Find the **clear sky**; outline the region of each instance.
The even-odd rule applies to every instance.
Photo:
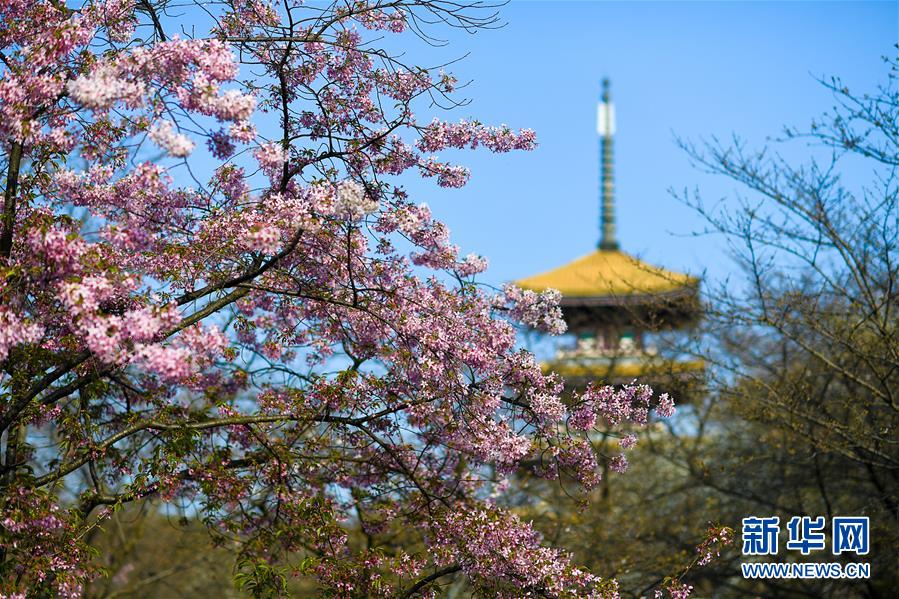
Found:
[[[546,270],[593,250],[598,238],[598,163],[595,118],[600,79],[609,76],[617,112],[616,177],[619,240],[623,249],[666,267],[719,278],[732,270],[718,239],[689,237],[702,226],[697,216],[670,196],[668,188],[698,187],[709,201],[733,195],[735,184],[695,171],[674,143],[675,135],[692,141],[713,135],[726,138],[735,133],[760,146],[785,125],[803,126],[832,105],[832,98],[814,78],[839,75],[852,90],[868,91],[887,77],[881,57],[892,53],[899,36],[897,2],[565,2],[516,0],[501,10],[507,25],[501,30],[453,36],[442,57],[469,56],[452,69],[462,80],[473,80],[465,93],[473,102],[452,117],[478,117],[484,122],[536,129],[540,146],[535,152],[493,155],[483,150],[458,156],[474,171],[469,185],[461,190],[441,190],[430,180],[416,182],[414,176],[404,178],[415,201],[427,201],[437,216],[447,222],[464,253],[475,251],[489,258],[492,266],[483,279],[494,284]]]

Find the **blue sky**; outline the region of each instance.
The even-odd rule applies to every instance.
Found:
[[[731,182],[695,171],[674,143],[675,135],[690,140],[736,134],[759,146],[787,125],[803,126],[832,105],[832,98],[814,78],[839,75],[852,90],[868,91],[887,77],[881,56],[890,54],[899,36],[897,2],[594,2],[514,1],[501,10],[507,25],[502,30],[454,35],[438,54],[446,59],[470,54],[452,69],[462,81],[472,80],[464,92],[473,102],[447,118],[477,117],[485,122],[536,129],[541,146],[532,153],[491,154],[481,151],[459,155],[474,173],[468,186],[461,190],[441,190],[430,181],[405,180],[414,200],[428,202],[437,216],[447,222],[463,252],[475,251],[489,258],[492,266],[482,279],[496,284],[551,268],[594,249],[598,234],[596,104],[601,77],[610,76],[617,117],[616,174],[619,240],[625,250],[667,267],[721,279],[732,270],[719,239],[689,236],[703,226],[697,215],[670,196],[669,189],[699,188],[708,201],[732,196],[739,189]]]

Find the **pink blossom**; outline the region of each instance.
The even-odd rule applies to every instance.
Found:
[[[659,396],[659,401],[656,410],[660,416],[667,418],[673,416],[676,410],[674,403],[667,393],[664,393]]]
[[[39,341],[44,331],[43,327],[36,323],[28,323],[24,321],[14,313],[4,306],[0,306],[0,363],[8,356],[10,350],[19,345],[29,343],[35,343]]]
[[[637,442],[637,437],[634,433],[630,433],[621,438],[619,442],[619,446],[624,450],[631,449],[636,446]]]
[[[286,160],[286,156],[282,146],[278,143],[271,142],[262,145],[254,152],[254,156],[262,169],[271,179],[281,175],[281,171]]]
[[[523,324],[541,331],[556,335],[564,333],[567,328],[559,306],[561,295],[557,290],[551,289],[539,293],[529,290],[524,290],[507,283],[503,288],[503,295],[496,300],[498,306],[506,306],[512,317]]]
[[[267,226],[262,226],[248,232],[248,244],[251,249],[269,254],[277,253],[280,247],[281,239],[280,232],[275,227]]]
[[[477,254],[472,253],[467,255],[464,259],[456,268],[456,270],[460,276],[469,276],[483,272],[487,270],[489,263],[487,259]]]
[[[609,463],[610,469],[617,473],[623,473],[627,471],[629,465],[626,456],[623,454],[618,454],[611,459]]]

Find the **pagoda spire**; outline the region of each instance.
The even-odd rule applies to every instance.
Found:
[[[615,132],[614,109],[610,96],[610,82],[606,77],[602,82],[602,91],[601,100],[598,106],[597,127],[600,143],[600,240],[598,246],[600,250],[618,250],[619,246],[616,237],[614,200],[613,157],[613,136]]]

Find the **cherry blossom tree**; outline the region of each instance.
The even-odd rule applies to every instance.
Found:
[[[550,478],[563,474],[595,486],[603,460],[625,469],[623,456],[597,454],[589,433],[599,423],[644,425],[652,408],[668,416],[674,407],[645,386],[597,387],[563,398],[563,380],[543,372],[533,355],[516,347],[516,326],[563,333],[557,294],[491,289],[475,282],[487,263],[478,255],[461,256],[444,225],[400,188],[398,176],[410,171],[448,188],[465,185],[469,171],[438,156],[447,149],[530,150],[536,145],[534,132],[464,120],[432,120],[435,107],[459,106],[452,74],[408,65],[394,38],[437,43],[434,27],[484,28],[497,23],[491,7],[438,0],[270,4],[263,0],[231,0],[180,5],[150,0],[1,0],[0,10],[0,132],[4,194],[0,238],[0,424],[4,446],[0,484],[0,595],[79,596],[86,582],[101,573],[92,559],[89,535],[123,505],[147,499],[190,505],[216,539],[240,546],[235,581],[259,597],[285,593],[285,575],[305,576],[330,596],[434,596],[445,577],[465,577],[474,591],[494,596],[612,596],[616,584],[579,568],[498,501],[505,475],[524,467]],[[402,531],[401,541],[357,546],[348,541],[352,529],[373,537],[385,531]]]

